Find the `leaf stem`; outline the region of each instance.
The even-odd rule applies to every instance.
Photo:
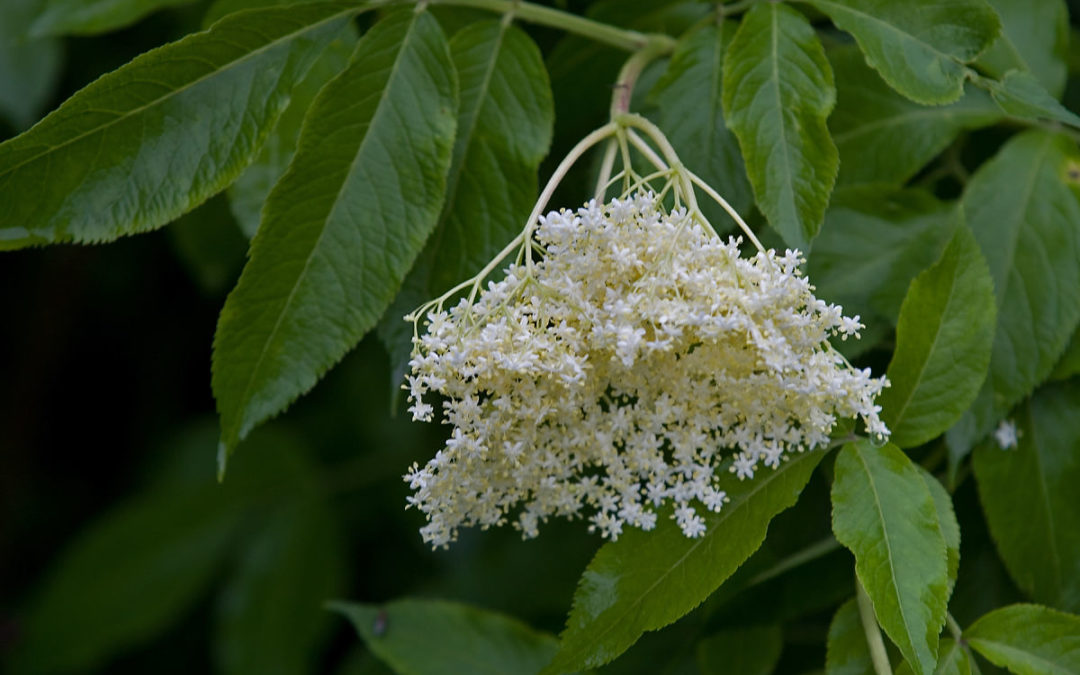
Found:
[[[650,37],[649,43],[636,51],[625,63],[620,71],[615,86],[610,109],[610,115],[613,120],[620,115],[629,113],[630,104],[636,82],[647,65],[657,58],[671,52],[674,44],[670,39],[660,39],[668,36],[655,35]]]
[[[861,620],[876,675],[892,675],[892,669],[874,612],[872,602],[860,580],[856,577],[857,603]]]
[[[962,637],[962,628],[951,614],[947,612],[946,617],[946,624],[952,636],[957,643],[961,645],[965,644]]]
[[[750,587],[763,583],[783,574],[790,570],[824,556],[842,547],[835,537],[830,535],[794,553],[767,569],[751,578],[745,586]]]
[[[499,13],[514,12],[515,17],[527,22],[558,29],[627,51],[634,52],[645,49],[652,44],[664,44],[669,52],[675,41],[669,36],[661,34],[647,34],[614,26],[556,9],[527,2],[516,2],[512,0],[430,0],[431,5],[446,5],[487,10]]]

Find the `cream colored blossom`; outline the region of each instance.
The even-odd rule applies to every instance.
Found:
[[[552,516],[585,517],[604,537],[616,539],[626,527],[652,529],[664,503],[687,537],[701,536],[705,529],[704,511],[720,511],[726,499],[716,476],[724,463],[741,478],[751,478],[764,467],[776,468],[788,454],[825,444],[837,420],[860,416],[870,434],[888,435],[873,399],[887,382],[850,366],[828,343],[828,338],[857,336],[861,323],[813,295],[813,288],[800,271],[800,253],[759,252],[752,258],[740,258],[739,239],[720,240],[702,219],[680,207],[668,213],[651,191],[631,196],[541,216],[535,235],[539,261],[510,263],[501,278],[445,311],[436,307],[424,315],[424,330],[416,335],[407,386],[413,419],[429,421],[440,415],[453,428],[444,447],[423,467],[414,465],[405,478],[414,492],[408,501],[428,518],[420,534],[435,547],[448,545],[462,527],[512,524],[527,537],[536,536],[540,525]]]

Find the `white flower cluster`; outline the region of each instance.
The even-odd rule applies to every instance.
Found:
[[[751,259],[740,258],[739,240],[723,241],[682,208],[667,214],[651,192],[634,196],[541,217],[536,233],[544,258],[533,264],[510,264],[504,278],[446,311],[435,309],[426,314],[426,330],[415,338],[408,385],[413,419],[431,421],[437,392],[452,432],[443,449],[424,467],[414,465],[405,478],[415,492],[408,500],[429,519],[420,534],[435,547],[449,544],[463,525],[493,526],[512,520],[526,537],[533,537],[547,517],[588,515],[594,529],[614,540],[626,525],[651,530],[661,504],[671,502],[674,519],[688,537],[700,536],[706,527],[698,508],[719,511],[727,497],[718,487],[717,471],[729,449],[737,450],[730,471],[751,478],[759,464],[776,468],[785,454],[824,444],[838,419],[861,416],[871,434],[888,435],[873,400],[887,382],[851,367],[825,342],[831,336],[858,336],[859,320],[842,316],[841,308],[819,300],[798,267],[802,260],[797,251],[759,253]]]

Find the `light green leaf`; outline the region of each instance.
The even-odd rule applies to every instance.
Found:
[[[1042,84],[1031,74],[1020,70],[1011,70],[999,81],[979,77],[976,82],[987,89],[1002,110],[1011,116],[1031,120],[1046,119],[1080,127],[1080,117],[1068,110],[1044,89]]]
[[[511,673],[525,675],[539,672],[555,653],[557,645],[553,636],[535,630],[511,617],[461,604],[435,600],[406,599],[392,602],[384,606],[338,602],[332,603],[331,608],[343,614],[351,621],[369,649],[400,675],[457,675],[463,673]]]
[[[313,658],[328,626],[323,604],[340,591],[342,564],[332,513],[317,499],[294,499],[270,510],[258,531],[243,545],[238,566],[224,588],[219,607],[215,649],[218,672],[225,674],[296,675],[312,671]]]
[[[1031,73],[1055,99],[1060,98],[1065,88],[1067,73],[1066,61],[1068,52],[1069,30],[1069,17],[1065,0],[987,0],[1002,18],[1002,33],[986,52],[976,62],[986,73],[999,78],[1010,70],[1019,69]]]
[[[984,90],[969,86],[961,99],[949,105],[923,106],[904,97],[891,88],[869,66],[854,45],[830,49],[828,55],[835,73],[837,88],[837,104],[829,119],[829,127],[839,151],[840,163],[838,185],[883,182],[902,185],[940,153],[947,148],[961,131],[991,125],[1003,118],[1000,111]]]
[[[847,315],[858,314],[869,327],[881,322],[890,327],[897,322],[901,304],[913,278],[936,261],[954,232],[957,220],[953,207],[938,200],[923,190],[862,186],[837,191],[826,215],[825,224],[808,262],[808,276],[814,283],[819,297],[843,306]]]
[[[977,651],[994,664],[1005,667],[1018,675],[1077,675],[1080,671],[1080,617],[1036,605],[1018,604],[995,610],[983,616],[964,632],[964,639]]]
[[[0,250],[57,242],[99,242],[160,227],[193,208],[229,184],[251,160],[285,106],[292,86],[359,8],[354,5],[320,4],[255,12],[223,21],[211,30],[152,51],[87,86],[26,133],[0,145],[0,203],[7,205],[0,214]]]
[[[773,673],[780,658],[783,642],[783,632],[778,625],[765,626],[725,630],[713,634],[701,640],[697,646],[697,662],[701,675],[723,675],[736,672],[741,675],[769,675]]]
[[[456,78],[443,33],[431,15],[409,9],[388,16],[362,37],[349,67],[320,91],[305,120],[294,161],[268,198],[247,266],[225,304],[215,337],[213,387],[222,423],[221,467],[232,448],[257,424],[278,413],[305,392],[371,328],[386,309],[435,224],[446,186],[457,109]]]
[[[452,58],[459,76],[461,101],[457,124],[458,129],[447,181],[447,198],[434,232],[379,327],[379,335],[393,357],[392,387],[397,394],[411,353],[412,326],[401,317],[480,271],[523,227],[536,199],[538,168],[551,143],[554,121],[553,100],[540,50],[524,31],[498,20],[481,22],[460,31],[450,42]]]
[[[976,449],[973,461],[980,497],[990,530],[1002,559],[1018,587],[1034,599],[1070,611],[1080,611],[1080,500],[1076,497],[1080,480],[1080,420],[1076,412],[1080,407],[1080,383],[1070,382],[1046,387],[1014,411],[1019,437],[1019,447],[1004,451],[992,440]]]
[[[195,0],[45,0],[43,10],[30,27],[30,34],[35,37],[70,34],[81,35],[93,35],[107,32],[127,26],[147,15],[163,8],[188,4]]]
[[[704,514],[707,530],[700,538],[688,539],[672,520],[662,519],[650,533],[633,529],[601,547],[581,578],[566,628],[561,637],[560,651],[547,672],[555,673],[597,667],[618,657],[646,631],[661,629],[694,609],[736,570],[761,545],[772,517],[794,504],[824,452],[819,450],[798,454],[775,470],[764,471],[751,480],[739,481],[729,472],[719,476],[720,486],[731,500],[718,512]]]
[[[712,186],[741,214],[748,214],[753,205],[753,198],[736,138],[726,127],[722,107],[722,71],[725,51],[735,32],[735,22],[725,21],[720,23],[710,22],[680,39],[664,74],[649,93],[659,112],[657,122],[666,134],[686,166]],[[709,200],[700,204],[710,222],[718,229],[723,230],[733,222],[717,205]]]
[[[866,440],[844,446],[837,458],[832,493],[834,532],[838,540],[855,553],[856,573],[872,601],[878,621],[918,675],[929,675],[935,668],[939,632],[944,625],[949,589],[946,546],[933,497],[917,467],[894,444],[876,447]]]
[[[983,164],[968,184],[962,200],[967,221],[980,244],[994,280],[998,315],[989,375],[971,413],[965,416],[963,434],[950,432],[950,446],[956,456],[961,458],[975,441],[985,436],[1003,415],[1048,377],[1080,320],[1080,153],[1069,138],[1035,130],[1022,133],[1005,144],[994,158]]]
[[[819,230],[838,169],[838,154],[825,122],[834,105],[836,92],[832,72],[818,37],[804,15],[780,3],[759,3],[746,14],[728,48],[723,67],[723,108],[728,124],[738,138],[757,205],[790,247],[806,250]]]
[[[1064,380],[1080,373],[1080,331],[1076,331],[1071,338],[1067,347],[1064,353],[1054,368],[1049,379],[1056,380]]]
[[[301,81],[295,87],[290,98],[290,103],[270,134],[257,157],[228,189],[229,204],[244,234],[250,239],[258,229],[262,209],[272,188],[285,172],[294,155],[303,120],[320,89],[343,70],[348,63],[357,41],[354,30],[346,30],[328,46]]]
[[[844,603],[837,611],[830,623],[826,645],[826,656],[825,675],[874,675],[872,658],[870,654],[857,603],[854,598]]]
[[[938,661],[933,675],[972,675],[972,658],[966,648],[951,638],[943,638],[938,648]],[[912,671],[911,666],[905,661],[894,671],[894,675],[910,675]]]
[[[890,428],[892,442],[903,448],[918,446],[936,437],[952,426],[974,400],[986,376],[992,349],[996,312],[993,284],[987,265],[969,228],[960,224],[938,262],[915,278],[902,305],[897,330],[897,344],[887,375],[891,385],[877,400],[882,408],[882,418]]]
[[[0,5],[0,116],[6,117],[19,132],[28,127],[36,120],[52,94],[61,70],[62,60],[61,43],[55,39],[31,39],[27,37],[28,26],[44,0],[4,0]]]
[[[808,0],[811,5],[829,16],[839,28],[852,34],[870,65],[896,90],[916,102],[933,105],[954,102],[962,96],[967,69],[966,64],[972,61],[992,43],[1001,31],[1000,19],[984,0],[955,0],[945,3],[934,0],[911,0],[901,3],[890,0]]]
[[[938,522],[946,545],[947,561],[947,572],[949,581],[950,595],[957,578],[960,560],[961,532],[954,509],[951,495],[936,477],[920,466],[918,467],[934,501]]]

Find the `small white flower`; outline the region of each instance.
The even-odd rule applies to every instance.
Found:
[[[1020,433],[1013,420],[1002,420],[993,434],[997,443],[1001,449],[1006,450],[1018,447],[1018,441]]]

